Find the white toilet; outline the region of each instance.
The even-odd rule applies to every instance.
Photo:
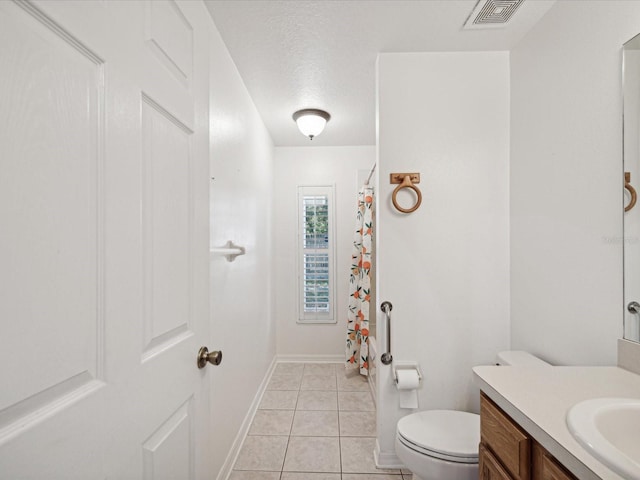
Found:
[[[478,447],[480,440],[480,415],[465,412],[448,410],[429,410],[408,415],[398,421],[395,444],[396,454],[402,462],[413,474],[414,480],[478,480]]]
[[[396,454],[408,470],[412,470],[414,480],[478,480],[478,446],[480,442],[480,418],[477,414],[450,410],[429,410],[408,415],[398,420],[395,443]],[[549,366],[549,364],[526,352],[505,351],[498,354],[498,365]]]

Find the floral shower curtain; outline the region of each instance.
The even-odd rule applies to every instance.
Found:
[[[346,345],[346,374],[354,374],[358,372],[363,375],[368,376],[368,351],[370,284],[373,208],[373,188],[365,185],[358,193],[358,206],[352,253],[352,261],[349,288],[350,297],[348,311]]]

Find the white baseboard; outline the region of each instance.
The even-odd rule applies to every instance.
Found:
[[[403,469],[406,467],[404,465],[397,456],[394,452],[381,452],[379,443],[376,439],[376,443],[374,453],[374,458],[376,467],[382,469]]]
[[[290,362],[313,363],[342,363],[344,360],[344,355],[314,355],[292,354],[280,354],[276,356],[277,361],[284,363]]]
[[[252,422],[274,370],[277,363],[277,356],[274,357],[263,379],[237,434],[235,439],[222,467],[218,473],[216,480],[228,480],[236,460],[243,445]]]

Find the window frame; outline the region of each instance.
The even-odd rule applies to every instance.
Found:
[[[336,279],[335,272],[335,185],[297,185],[297,235],[296,254],[297,276],[297,324],[337,324],[335,293]],[[305,294],[304,290],[305,284],[305,266],[304,255],[314,249],[304,248],[304,239],[305,215],[304,198],[308,196],[322,196],[327,196],[327,226],[328,246],[326,250],[328,254],[328,279],[329,287],[328,298],[329,307],[327,312],[305,312]]]

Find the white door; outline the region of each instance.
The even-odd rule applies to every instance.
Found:
[[[208,344],[208,46],[210,19],[202,2],[109,0],[12,2],[0,0],[0,479],[178,479],[213,478],[207,459],[209,414],[206,377],[215,374],[214,366],[199,370],[195,361],[199,346]]]

